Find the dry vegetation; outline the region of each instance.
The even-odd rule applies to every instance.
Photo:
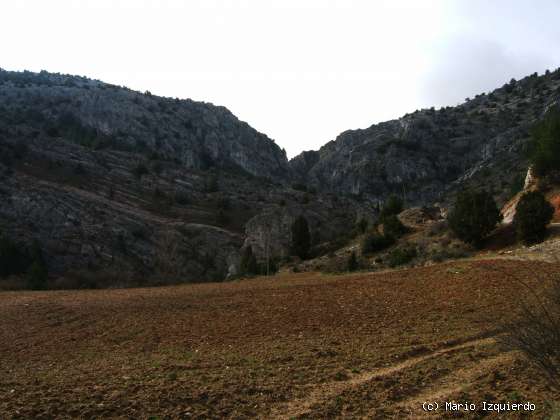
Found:
[[[99,417],[144,418],[302,417],[319,418],[348,417],[399,418],[422,415],[421,402],[429,400],[509,401],[528,400],[536,404],[536,418],[550,413],[550,402],[557,398],[541,376],[517,353],[501,349],[497,341],[501,326],[511,317],[523,291],[511,276],[520,276],[537,291],[559,267],[545,262],[504,260],[464,261],[383,273],[334,276],[306,273],[220,284],[206,284],[144,289],[83,291],[7,292],[0,294],[0,418],[36,418]]]

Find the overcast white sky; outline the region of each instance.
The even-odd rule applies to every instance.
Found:
[[[560,1],[554,0],[362,0],[189,0],[179,1],[151,0],[2,0],[0,4],[0,67],[9,70],[41,70],[82,75],[160,95],[195,99],[226,106],[241,119],[273,138],[292,157],[303,150],[316,149],[346,129],[365,128],[374,123],[397,117],[421,107],[453,105],[469,96],[498,87],[509,79],[560,67]]]

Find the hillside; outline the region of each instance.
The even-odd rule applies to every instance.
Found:
[[[297,267],[292,248],[292,224],[301,215],[308,221],[310,257],[328,259],[356,238],[359,221],[374,222],[380,206],[392,192],[404,198],[405,206],[441,204],[442,215],[457,189],[467,185],[490,188],[501,205],[519,190],[528,165],[525,155],[531,127],[559,99],[560,71],[513,81],[490,93],[480,95],[456,107],[423,110],[361,130],[347,131],[317,151],[308,151],[289,161],[279,146],[222,107],[194,101],[159,97],[81,77],[47,73],[1,71],[0,76],[0,233],[24,249],[38,243],[55,288],[102,287],[232,279],[242,274],[241,261],[250,246],[260,272],[273,271],[280,266]],[[18,287],[17,278],[1,283],[2,288]],[[335,271],[345,270],[346,261],[336,262]]]
[[[342,237],[362,206],[354,200],[292,189],[288,163],[284,152],[271,140],[237,119],[225,108],[192,101],[158,97],[80,77],[47,73],[13,72],[0,71],[0,197],[0,231],[23,248],[35,241],[39,243],[52,278],[61,280],[52,287],[98,287],[193,281],[221,280],[238,274],[241,251],[245,243],[252,245],[260,262],[273,251],[275,260],[289,253],[290,226],[294,218],[302,214],[308,218],[313,235],[313,246]]]
[[[455,107],[418,110],[399,119],[373,125],[367,129],[346,131],[317,151],[308,151],[291,160],[290,164],[297,177],[321,190],[360,195],[373,201],[382,202],[391,192],[403,196],[409,205],[429,204],[439,201],[446,201],[457,188],[465,185],[484,186],[493,190],[501,203],[508,199],[511,187],[515,187],[525,175],[527,164],[525,153],[531,127],[543,116],[545,110],[560,100],[560,69],[540,76],[534,74],[518,81],[513,80],[492,92],[480,94]]]
[[[6,138],[18,136],[41,140],[45,137],[68,140],[95,150],[133,151],[148,156],[154,155],[159,159],[173,161],[188,169],[233,168],[245,171],[253,175],[285,181],[289,174],[286,155],[271,139],[253,129],[246,123],[240,121],[225,108],[206,103],[154,96],[147,92],[143,94],[128,89],[81,77],[48,73],[14,72],[0,71],[0,107],[2,119],[2,135]]]

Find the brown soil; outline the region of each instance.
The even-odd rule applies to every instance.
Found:
[[[521,279],[537,292],[559,267],[545,262],[508,260],[466,260],[427,267],[372,274],[366,273],[338,276],[307,273],[221,284],[208,284],[146,289],[0,293],[0,418],[251,418],[337,418],[402,418],[423,416],[422,401],[512,401],[521,398],[536,403],[535,419],[550,413],[547,402],[556,399],[544,380],[518,353],[506,351],[497,344],[502,324],[514,314],[520,299],[528,295],[516,280]],[[475,419],[480,413],[462,413]]]

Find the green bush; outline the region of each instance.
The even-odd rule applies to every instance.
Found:
[[[533,191],[524,194],[520,199],[517,205],[514,220],[514,224],[518,239],[527,244],[541,242],[544,238],[546,234],[546,228],[552,218],[554,212],[554,208],[549,203],[541,192]]]
[[[347,263],[347,270],[351,272],[356,271],[359,267],[359,263],[355,252],[353,250],[349,257]]]
[[[453,209],[448,216],[449,225],[458,238],[467,243],[480,247],[489,233],[493,231],[497,223],[501,221],[502,216],[491,194],[485,191],[480,191],[466,190],[459,193]]]
[[[242,256],[240,264],[240,275],[255,275],[259,274],[258,266],[257,261],[253,253],[251,245],[245,248]]]
[[[33,289],[42,289],[46,288],[48,273],[47,268],[39,242],[35,240],[29,248],[23,246],[15,243],[6,236],[0,236],[0,277],[6,277],[12,275],[19,275],[26,274],[28,286]]]
[[[38,261],[34,261],[29,269],[27,273],[27,277],[28,283],[30,288],[34,290],[41,290],[46,288],[48,276],[48,273],[45,265]]]
[[[365,233],[367,229],[369,224],[367,219],[363,218],[360,218],[356,223],[356,230],[361,233]]]
[[[395,237],[393,238],[398,238],[408,232],[408,230],[402,223],[395,214],[393,214],[386,217],[383,222],[383,231],[385,235]]]
[[[396,215],[403,211],[403,201],[398,196],[394,195],[390,195],[384,204],[382,209],[380,213],[380,220],[384,220],[387,217],[391,215]]]
[[[362,254],[369,254],[381,251],[389,247],[395,243],[395,238],[391,236],[385,235],[381,235],[376,232],[367,235],[363,240],[361,246]]]
[[[26,249],[12,241],[7,235],[0,235],[0,277],[8,277],[6,276],[21,274],[25,272],[31,263],[29,254]]]
[[[405,246],[407,247],[397,248],[391,251],[388,256],[388,263],[390,267],[395,267],[406,264],[411,261],[417,256],[417,249],[411,246]]]

